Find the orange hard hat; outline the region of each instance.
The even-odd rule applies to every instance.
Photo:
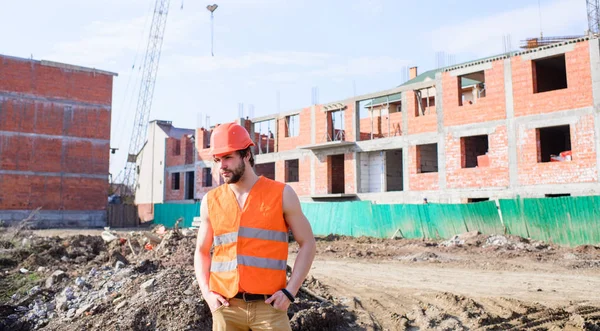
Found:
[[[239,124],[233,123],[225,123],[216,127],[213,131],[210,138],[210,147],[211,145],[210,155],[217,156],[228,154],[238,150],[243,150],[250,146],[255,146],[247,130]]]

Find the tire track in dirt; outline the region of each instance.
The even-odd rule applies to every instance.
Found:
[[[409,330],[413,329],[494,330],[502,329],[513,330],[531,329],[546,330],[554,327],[579,329],[600,324],[600,279],[591,275],[567,273],[499,272],[439,267],[430,265],[413,266],[391,262],[316,260],[310,273],[327,286],[330,293],[349,307],[358,317],[359,325],[366,330]]]

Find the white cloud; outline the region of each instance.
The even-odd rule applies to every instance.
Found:
[[[336,61],[336,64],[310,72],[316,76],[366,76],[389,72],[398,72],[402,70],[402,67],[407,65],[408,61],[398,58],[387,56],[364,56],[366,57],[351,58],[344,61]]]
[[[332,77],[367,76],[392,72],[400,72],[409,61],[388,56],[368,56],[353,58],[346,58],[332,54],[295,51],[275,51],[262,53],[248,53],[238,57],[174,55],[161,64],[161,76],[175,76],[183,74],[199,74],[212,72],[225,73],[231,71],[241,72],[245,70],[251,70],[260,66],[260,74],[253,78],[257,80],[278,83],[294,82],[300,79],[320,77]]]
[[[53,60],[81,65],[90,66],[106,65],[107,62],[114,61],[125,54],[136,51],[139,47],[142,54],[145,47],[144,43],[140,44],[140,39],[144,30],[145,17],[139,17],[134,19],[118,21],[100,21],[92,22],[83,29],[80,40],[60,42],[56,44],[50,53],[44,57],[49,60]]]
[[[48,55],[43,56],[46,59],[86,66],[99,66],[103,69],[117,70],[123,68],[117,65],[118,63],[130,65],[136,53],[138,66],[142,64],[148,41],[150,26],[152,19],[153,6],[149,6],[147,16],[139,16],[131,19],[117,20],[94,21],[83,27],[77,40],[63,41],[56,44]],[[167,51],[189,41],[197,30],[198,26],[209,22],[209,16],[206,12],[193,9],[187,10],[180,10],[178,5],[172,4],[167,19],[162,50]],[[106,68],[106,64],[114,64],[116,68]]]
[[[465,52],[474,54],[478,56],[485,56],[503,52],[503,35],[511,35],[512,49],[518,49],[520,40],[540,36],[540,9],[537,4],[485,17],[478,17],[455,24],[440,27],[431,32],[430,38],[433,48],[437,51],[443,51],[447,53],[456,54]],[[544,36],[564,35],[568,31],[575,31],[574,33],[583,34],[585,28],[586,10],[584,1],[566,0],[556,0],[542,5],[541,10],[542,17],[541,19]]]
[[[404,66],[408,65],[408,61],[402,59],[385,56],[366,56],[355,58],[343,59],[339,57],[331,57],[329,62],[315,69],[308,71],[296,71],[274,72],[266,75],[261,78],[265,80],[278,83],[289,83],[304,79],[323,77],[334,80],[347,77],[366,76],[375,76],[379,74],[400,72]]]
[[[259,65],[282,66],[298,66],[302,67],[317,66],[323,64],[331,55],[322,53],[287,51],[274,51],[276,52],[254,53],[249,53],[238,57],[218,56],[214,57],[208,56],[173,55],[166,61],[165,66],[168,67],[167,71],[172,74],[187,73],[202,73],[215,71],[236,70],[248,69]]]

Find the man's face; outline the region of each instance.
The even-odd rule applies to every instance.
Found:
[[[214,157],[214,162],[220,163],[219,164],[220,173],[223,178],[224,182],[228,184],[232,184],[236,183],[241,179],[245,172],[245,164],[244,159],[240,157],[239,153],[232,153],[222,156],[218,157]]]

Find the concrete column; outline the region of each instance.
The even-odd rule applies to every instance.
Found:
[[[409,179],[410,175],[409,168],[409,146],[405,145],[402,149],[402,159],[403,191],[409,191]],[[402,121],[402,125],[401,132],[403,137],[408,134],[408,117],[407,96],[407,92],[401,92],[401,103]]]
[[[600,181],[600,39],[589,39],[589,46],[591,69],[594,111],[594,121],[595,141],[596,157],[598,177],[598,181]]]
[[[401,96],[401,102],[402,122],[402,136],[403,136],[407,135],[408,127],[408,114],[407,109],[408,111],[407,102],[407,93],[402,91]]]
[[[352,123],[354,129],[355,137],[354,141],[360,141],[360,114],[359,101],[354,101],[353,108],[354,108],[353,112]],[[354,168],[353,170],[355,175],[354,178],[354,185],[356,193],[361,192],[361,188],[360,182],[361,184],[360,161],[360,153],[354,152],[353,154],[355,163],[354,164]]]
[[[360,193],[362,189],[361,186],[361,168],[360,157],[360,153],[356,152],[353,153],[355,163],[354,164],[354,168],[353,170],[355,174],[354,179],[355,194],[356,193]]]
[[[382,162],[381,181],[381,192],[387,192],[387,155],[386,151],[380,151],[380,154]]]
[[[277,116],[274,120],[275,125],[273,133],[274,138],[274,148],[273,152],[279,152],[278,144],[280,139],[279,136],[279,119]]]
[[[317,156],[312,152],[310,157],[311,161],[310,176],[310,189],[311,195],[314,195],[316,191],[316,183],[315,185],[316,177],[316,170]],[[316,144],[316,110],[314,105],[311,105],[311,144]]]
[[[359,102],[355,101],[353,105],[354,110],[353,111],[352,124],[353,128],[355,137],[354,141],[360,141],[360,113]]]
[[[439,191],[442,192],[446,189],[447,184],[446,177],[446,166],[445,143],[446,131],[444,128],[443,98],[442,72],[437,73],[435,78],[436,80],[436,100],[435,105],[436,105],[438,140],[438,165],[439,187]]]
[[[506,113],[507,121],[506,120],[508,143],[508,152],[509,174],[509,187],[514,190],[518,185],[518,163],[517,134],[514,112],[513,83],[512,85],[512,71],[511,58],[509,58],[504,60],[504,73]]]
[[[403,187],[403,191],[410,191],[409,183],[410,171],[409,167],[410,163],[409,152],[409,146],[407,145],[402,148],[402,163]]]

